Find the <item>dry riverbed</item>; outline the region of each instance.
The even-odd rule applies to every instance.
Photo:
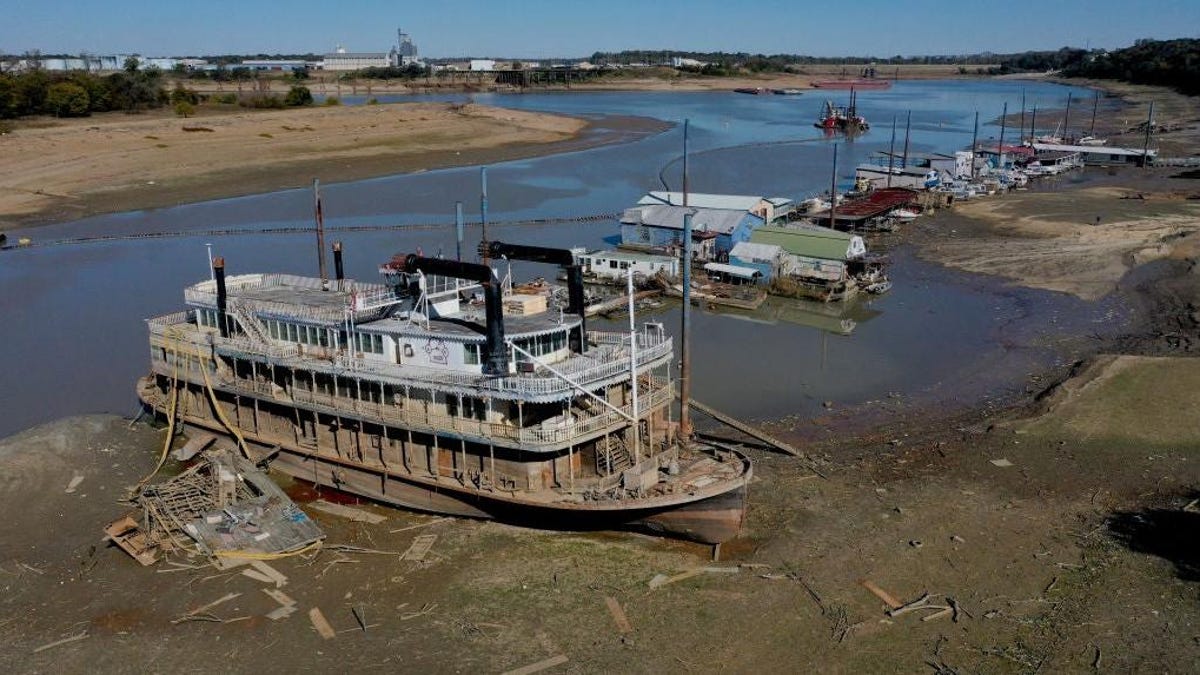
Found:
[[[14,133],[0,135],[0,151],[6,159],[0,169],[0,226],[26,225],[66,220],[99,213],[171,205],[307,185],[315,178],[335,182],[449,166],[483,163],[577,149],[600,141],[585,137],[589,122],[578,118],[475,105],[407,104],[228,112],[184,120],[161,112],[138,115],[112,114],[83,119],[20,124]],[[656,121],[624,120],[626,127],[665,127]]]

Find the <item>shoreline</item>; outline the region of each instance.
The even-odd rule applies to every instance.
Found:
[[[219,113],[182,120],[167,116],[147,117],[113,116],[85,118],[42,129],[36,121],[28,127],[31,138],[20,138],[20,131],[0,146],[26,142],[58,152],[60,161],[27,161],[36,170],[11,165],[0,177],[9,194],[0,223],[10,235],[35,231],[39,227],[106,214],[161,208],[305,187],[316,177],[330,184],[424,171],[494,163],[580,151],[635,140],[667,130],[673,125],[652,118],[625,116],[590,118],[479,106],[403,103],[368,106],[300,109],[296,111]],[[87,139],[70,138],[65,143],[53,137],[82,134],[124,134],[126,144],[110,153],[116,169],[91,156]],[[416,129],[390,133],[379,129],[381,116],[399,114]],[[247,127],[218,147],[199,146],[237,127]],[[179,153],[170,158],[152,153],[170,149]],[[105,171],[117,187],[109,186],[97,171]],[[33,189],[20,187],[21,183],[56,186]],[[271,153],[269,159],[256,159],[255,150]],[[181,133],[179,129],[213,131],[218,133]],[[322,127],[320,122],[332,115],[336,119]]]

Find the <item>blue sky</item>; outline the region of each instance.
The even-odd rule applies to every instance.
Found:
[[[954,0],[936,3],[916,0],[849,0],[839,3],[804,0],[603,0],[585,3],[572,0],[518,0],[386,2],[373,0],[267,2],[215,0],[160,0],[150,3],[121,0],[7,0],[0,28],[0,52],[19,53],[35,48],[47,53],[140,53],[148,57],[230,53],[324,53],[340,44],[352,51],[385,51],[394,43],[397,26],[409,31],[423,56],[572,57],[634,48],[808,54],[821,56],[950,54],[1055,49],[1064,46],[1123,47],[1140,38],[1200,37],[1200,0]]]

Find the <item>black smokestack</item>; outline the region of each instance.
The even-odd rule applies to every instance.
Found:
[[[344,273],[342,247],[342,243],[336,240],[333,244],[333,250],[335,270],[335,275],[337,283],[338,292],[344,290]]]
[[[411,273],[418,271],[427,274],[463,279],[480,283],[483,287],[485,300],[486,336],[484,374],[497,375],[508,375],[508,355],[505,338],[502,298],[499,283],[495,280],[491,268],[485,265],[409,255],[404,262],[404,271]]]
[[[486,258],[502,258],[558,265],[566,270],[568,286],[568,313],[580,315],[581,323],[579,329],[571,334],[572,348],[581,354],[586,350],[586,319],[582,267],[575,264],[574,255],[570,250],[537,246],[504,243],[497,241],[489,242],[485,241],[480,244],[480,255]]]
[[[216,296],[218,325],[221,337],[225,338],[229,338],[229,327],[227,315],[227,293],[225,275],[225,265],[223,257],[218,257],[213,260],[213,270],[216,287]]]
[[[572,264],[566,267],[568,288],[568,313],[577,314],[580,318],[580,325],[577,331],[572,331],[571,340],[574,344],[571,345],[572,349],[581,354],[586,352],[587,346],[585,301],[582,266]]]

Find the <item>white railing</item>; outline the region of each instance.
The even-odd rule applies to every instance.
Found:
[[[241,335],[224,338],[212,330],[189,324],[187,311],[148,320],[152,344],[165,347],[169,341],[183,341],[206,348],[211,344],[221,352],[235,355],[257,355],[269,358],[287,366],[345,375],[371,375],[397,383],[429,388],[452,387],[478,394],[507,394],[515,398],[563,398],[573,395],[576,386],[544,370],[498,377],[492,377],[470,372],[396,364],[359,358],[352,352],[341,352],[328,348],[260,340]],[[614,333],[589,333],[589,340],[595,344],[585,355],[575,355],[552,364],[555,369],[575,382],[590,387],[606,380],[628,378],[629,364],[629,335]],[[638,333],[637,365],[639,370],[671,355],[673,343],[671,338],[656,332]],[[165,332],[174,327],[173,335],[167,339]]]

